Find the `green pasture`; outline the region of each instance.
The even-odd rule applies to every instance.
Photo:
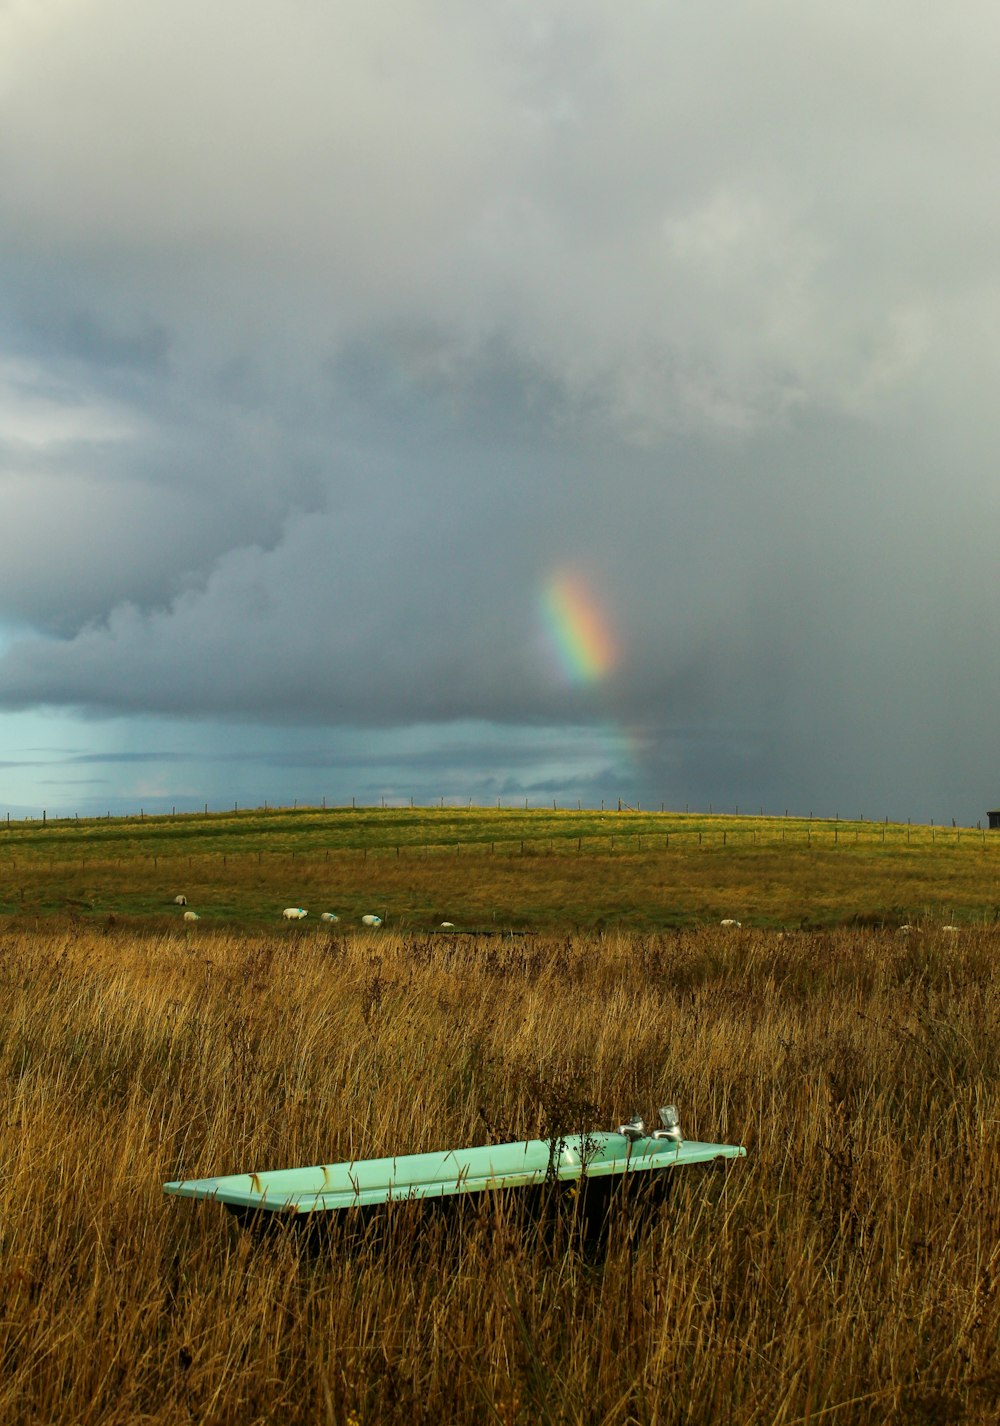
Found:
[[[315,934],[322,910],[337,913],[343,930],[368,911],[383,915],[388,926],[429,931],[450,920],[459,930],[607,929],[680,928],[734,917],[747,926],[825,926],[848,923],[979,923],[1000,918],[1000,836],[975,829],[793,818],[717,816],[668,812],[424,808],[360,809],[298,808],[174,816],[26,821],[0,824],[0,915],[12,923],[118,921],[159,926],[181,919],[172,898],[182,893],[205,924],[274,926],[286,905],[301,905],[311,912],[308,921],[287,927],[289,935]]]

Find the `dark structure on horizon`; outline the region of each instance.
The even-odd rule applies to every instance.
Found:
[[[991,810],[987,812],[989,829],[994,830],[1000,830],[1000,809],[995,810]]]

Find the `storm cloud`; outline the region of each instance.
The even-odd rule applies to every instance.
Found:
[[[358,730],[378,730],[379,778],[434,761],[473,781],[474,757],[448,753],[449,730],[481,728],[483,787],[629,788],[651,800],[976,818],[992,800],[993,712],[1000,676],[993,547],[998,505],[993,411],[1000,352],[1000,194],[993,183],[1000,105],[995,79],[1000,20],[984,3],[949,12],[850,3],[825,13],[790,3],[505,3],[222,0],[212,6],[115,0],[17,0],[0,10],[0,549],[0,708],[58,710],[94,722],[168,719],[219,749],[223,726],[268,728],[268,758],[330,738],[332,764],[358,767]],[[573,681],[545,638],[545,585],[561,570],[583,583],[610,630],[615,658],[601,677]],[[587,763],[587,731],[613,728],[629,743],[603,741]],[[411,730],[440,729],[437,753]],[[570,728],[569,761],[552,752]]]

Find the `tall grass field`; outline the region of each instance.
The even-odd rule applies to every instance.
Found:
[[[0,1421],[15,1423],[704,1423],[988,1423],[1000,1419],[1000,930],[993,921],[999,858],[987,834],[882,826],[613,816],[613,835],[599,816],[448,814],[451,823],[406,815],[322,812],[13,826],[0,856],[0,1155]],[[676,1101],[687,1137],[745,1144],[749,1156],[726,1169],[679,1171],[669,1200],[641,1218],[614,1214],[599,1250],[577,1239],[570,1218],[526,1219],[500,1199],[460,1219],[401,1211],[380,1235],[248,1233],[215,1205],[163,1197],[165,1180],[388,1155],[608,1126]],[[185,893],[203,919],[185,924],[173,894]],[[281,906],[309,906],[306,922],[284,926]],[[367,933],[357,915],[386,910],[386,926]],[[326,901],[343,919],[320,924]]]

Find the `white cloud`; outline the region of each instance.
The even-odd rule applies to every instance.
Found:
[[[51,378],[38,364],[9,358],[0,360],[0,445],[14,452],[21,450],[32,456],[44,451],[59,453],[59,449],[83,443],[89,445],[120,442],[136,436],[138,432],[134,414],[100,397],[88,397]]]
[[[822,16],[790,3],[712,7],[638,5],[625,14],[600,5],[393,4],[279,5],[276,0],[222,0],[214,6],[99,0],[54,8],[44,25],[13,21],[0,160],[10,241],[90,268],[93,281],[170,322],[183,355],[261,342],[283,355],[312,355],[375,324],[435,321],[462,345],[498,330],[580,395],[608,394],[606,410],[641,433],[677,422],[747,426],[779,419],[803,402],[837,406],[912,380],[916,361],[885,361],[900,312],[922,306],[927,317],[976,277],[988,250],[971,266],[948,263],[947,253],[1000,222],[1000,202],[981,179],[989,164],[989,114],[1000,118],[988,50],[976,24],[937,21],[900,4]],[[996,33],[994,12],[981,9],[979,26]]]

